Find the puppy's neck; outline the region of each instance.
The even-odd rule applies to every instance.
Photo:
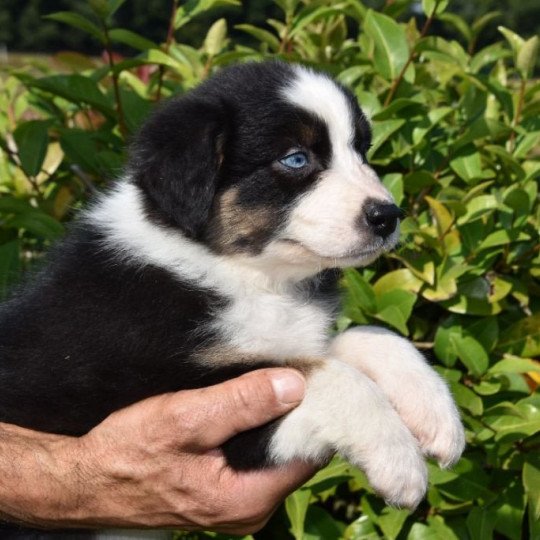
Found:
[[[167,270],[185,281],[195,282],[199,286],[216,290],[233,295],[242,292],[246,294],[251,290],[262,290],[279,294],[293,293],[301,282],[316,274],[317,270],[310,266],[294,265],[286,261],[277,259],[266,253],[253,257],[241,255],[222,255],[216,254],[203,244],[188,238],[179,230],[156,223],[146,215],[141,193],[138,187],[127,180],[121,180],[113,189],[103,196],[83,214],[82,220],[99,231],[103,236],[103,246],[114,253],[117,258],[137,266],[153,265]]]

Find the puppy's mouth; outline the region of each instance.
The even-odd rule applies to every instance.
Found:
[[[280,239],[280,242],[298,247],[312,256],[318,259],[329,261],[340,261],[345,262],[352,261],[360,263],[367,263],[371,262],[383,253],[390,250],[393,246],[382,242],[381,244],[367,247],[361,247],[338,254],[323,254],[307,246],[300,241],[288,238]]]

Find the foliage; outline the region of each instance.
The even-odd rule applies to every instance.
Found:
[[[1,0],[0,5],[0,47],[5,46],[9,52],[75,50],[89,54],[99,53],[99,45],[87,34],[64,27],[54,21],[43,19],[42,14],[65,10],[74,11],[85,17],[91,17],[92,11],[88,3],[77,0]],[[452,0],[436,23],[437,31],[451,39],[463,33],[459,23],[462,17],[468,24],[485,15],[495,18],[513,30],[519,29],[520,35],[529,36],[540,34],[540,0]],[[224,7],[207,13],[191,21],[179,34],[183,43],[198,46],[212,18],[226,17],[233,24],[247,23],[257,25],[272,17],[279,18],[279,8],[270,0],[257,0],[244,3],[236,8]],[[114,24],[121,27],[128,27],[150,39],[160,42],[171,11],[170,0],[128,0],[113,15]],[[365,6],[378,9],[384,4],[401,4],[401,20],[414,15],[418,18],[424,17],[418,7],[421,1],[363,0]],[[496,25],[490,24],[478,37],[478,42],[484,47],[500,39]],[[241,32],[231,27],[230,33],[237,43],[244,38]]]
[[[305,63],[327,71],[351,89],[373,120],[374,137],[369,158],[407,215],[402,224],[402,246],[370,269],[348,270],[343,279],[344,305],[338,328],[373,322],[386,325],[409,337],[420,347],[451,386],[466,425],[468,449],[455,469],[443,471],[431,464],[428,499],[413,513],[386,507],[371,491],[362,474],[337,459],[289,499],[257,538],[392,539],[440,539],[540,538],[540,397],[536,391],[540,378],[540,277],[538,180],[540,169],[540,83],[530,79],[537,55],[538,37],[526,39],[500,26],[498,43],[477,50],[477,37],[494,23],[490,16],[470,24],[454,16],[452,23],[461,29],[462,41],[451,41],[430,32],[441,20],[448,23],[447,0],[422,0],[426,24],[418,29],[414,18],[402,24],[395,20],[411,4],[406,0],[388,2],[382,11],[369,10],[360,0],[274,0],[282,15],[259,27],[243,23],[235,28],[251,39],[250,47],[231,40],[225,18],[213,21],[200,49],[175,41],[174,34],[201,14],[211,15],[220,5],[236,5],[238,0],[190,0],[176,9],[160,45],[127,29],[111,27],[112,16],[123,0],[89,0],[94,19],[66,11],[48,16],[91,35],[104,49],[103,61],[73,53],[57,54],[53,68],[39,64],[5,74],[0,93],[0,283],[3,292],[20,271],[32,265],[48,244],[61,235],[73,209],[120,172],[126,141],[158,99],[187,90],[228,63],[274,57]],[[131,47],[133,54],[124,58],[113,52],[119,45]],[[183,538],[217,537],[201,534],[178,535]]]

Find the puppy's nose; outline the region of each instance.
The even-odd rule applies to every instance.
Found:
[[[363,209],[365,220],[372,232],[377,235],[386,238],[395,231],[398,221],[402,214],[401,210],[394,204],[385,202],[375,201],[372,200],[366,203]]]

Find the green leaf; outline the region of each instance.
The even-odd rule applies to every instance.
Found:
[[[473,507],[469,513],[466,520],[468,530],[472,539],[477,540],[493,540],[493,530],[497,517],[494,511],[492,510],[480,507]]]
[[[108,8],[108,15],[109,17],[113,15],[125,2],[127,0],[107,0]]]
[[[111,102],[104,94],[99,87],[97,83],[90,78],[77,74],[70,74],[68,75],[54,75],[47,77],[36,79],[25,79],[25,83],[29,86],[35,87],[63,98],[78,105],[83,104],[88,104],[110,117],[114,117],[114,110]]]
[[[440,238],[451,228],[454,219],[451,212],[439,201],[429,196],[426,196],[425,199],[428,204],[430,208],[437,225],[438,234]]]
[[[457,280],[461,275],[466,274],[468,267],[460,264],[456,264],[450,259],[444,259],[437,269],[437,275],[435,283],[433,287],[427,287],[422,291],[422,295],[427,299],[433,302],[440,302],[451,298],[455,296],[457,292]],[[450,237],[447,234],[445,238]]]
[[[394,119],[392,120],[380,121],[373,124],[373,138],[371,147],[368,154],[370,158],[375,155],[380,146],[389,139],[391,135],[401,128],[406,122],[404,119]]]
[[[503,43],[499,42],[482,49],[476,53],[471,61],[470,67],[473,73],[478,73],[486,66],[508,57],[512,56],[511,52],[505,47]]]
[[[308,509],[311,496],[310,490],[300,489],[291,494],[285,501],[285,507],[291,526],[291,532],[296,540],[303,540],[306,514]]]
[[[302,540],[319,540],[324,538],[326,540],[340,540],[345,527],[336,519],[323,509],[314,505],[310,505],[307,511],[305,530],[302,537]]]
[[[85,17],[79,14],[74,12],[63,11],[54,13],[44,16],[45,19],[47,19],[67,24],[91,35],[103,44],[105,43],[105,35],[99,28]]]
[[[472,183],[476,180],[483,178],[482,165],[480,154],[474,145],[467,145],[458,152],[457,156],[450,161],[450,167],[464,180],[468,183]]]
[[[446,8],[448,6],[449,0],[422,0],[422,8],[424,13],[428,18],[434,15],[441,14]]]
[[[374,313],[376,310],[376,301],[375,294],[371,286],[362,276],[357,270],[351,269],[346,269],[344,272],[344,277],[347,284],[347,290],[353,302],[354,302],[369,313]]]
[[[89,3],[94,12],[100,19],[104,20],[110,18],[123,4],[126,0],[89,0]]]
[[[505,358],[497,363],[487,371],[491,374],[514,373],[540,372],[540,363],[533,361],[533,360],[515,357],[511,357],[509,358]]]
[[[404,28],[394,20],[383,14],[369,10],[365,19],[364,26],[364,30],[371,38],[375,43],[374,63],[378,73],[387,80],[394,80],[406,64],[409,54],[409,48]]]
[[[462,17],[453,13],[442,13],[438,15],[438,19],[453,26],[462,36],[468,43],[472,38],[472,29]]]
[[[517,58],[520,50],[526,41],[517,34],[509,29],[503,26],[499,26],[498,29],[504,36],[510,45],[514,53],[514,57]]]
[[[486,372],[489,364],[489,358],[485,350],[479,342],[470,336],[464,336],[461,338],[457,338],[454,343],[458,356],[463,363],[469,370],[472,374],[479,376]]]
[[[480,499],[484,501],[490,501],[495,498],[489,487],[489,476],[484,472],[483,467],[473,461],[469,458],[463,457],[454,468],[453,472],[458,475],[456,479],[442,484],[437,485],[438,489],[446,495],[458,501],[470,501],[476,499]]]
[[[492,11],[483,15],[473,22],[472,27],[473,32],[477,35],[489,24],[495,20],[502,17],[502,13],[499,11]]]
[[[178,8],[175,15],[174,26],[176,30],[183,26],[197,16],[205,12],[219,7],[232,6],[240,6],[240,0],[188,0]]]
[[[529,240],[530,238],[528,235],[518,230],[511,229],[511,230],[500,229],[486,236],[484,240],[480,244],[477,249],[479,252],[485,249],[491,248],[503,245],[508,245],[513,242]]]
[[[540,409],[532,403],[522,402],[515,404],[509,404],[505,406],[509,414],[505,414],[498,410],[492,411],[493,417],[486,411],[486,420],[492,428],[497,432],[496,436],[496,440],[504,439],[509,441],[518,440],[537,433],[540,431]]]
[[[531,455],[524,464],[523,468],[522,477],[529,504],[529,511],[532,512],[534,520],[540,520],[540,464],[538,459]]]
[[[484,217],[484,215],[490,213],[499,208],[499,203],[494,195],[479,195],[467,202],[465,214],[459,217],[457,221],[458,225],[462,225]]]
[[[382,179],[382,181],[385,186],[390,192],[394,200],[396,205],[400,206],[403,200],[404,195],[403,178],[402,174],[396,173],[391,173],[385,175]]]
[[[109,36],[111,41],[125,44],[138,50],[144,51],[149,49],[158,48],[158,45],[152,41],[136,33],[129,30],[119,28],[117,29],[113,29],[109,31]]]
[[[376,298],[377,304],[377,312],[375,317],[389,324],[400,331],[404,336],[409,334],[407,326],[407,322],[412,312],[412,309],[416,301],[417,295],[411,292],[404,290],[393,290],[382,294]]]
[[[378,297],[386,293],[395,290],[403,290],[418,293],[423,284],[422,280],[418,279],[407,267],[384,274],[373,286],[373,290]]]
[[[467,323],[467,329],[466,333],[475,337],[476,340],[483,346],[486,351],[492,351],[496,346],[499,336],[499,325],[497,319],[493,317],[485,317],[471,323]]]
[[[32,120],[19,124],[13,133],[15,141],[17,145],[17,153],[19,157],[23,171],[29,176],[34,177],[40,172],[46,155],[49,142],[48,131],[49,122],[40,120]]]
[[[268,31],[254,26],[249,24],[239,24],[235,25],[235,29],[241,30],[254,37],[262,43],[266,43],[271,51],[275,52],[279,51],[280,47],[280,41],[275,35]]]
[[[33,234],[38,237],[50,240],[54,239],[63,234],[64,230],[63,225],[41,210],[32,206],[26,201],[16,199],[12,197],[4,197],[0,199],[0,214],[3,214],[3,222],[4,227],[12,229],[23,229]]]
[[[367,515],[362,515],[351,523],[344,533],[343,540],[381,540],[379,534],[378,534],[372,521]]]
[[[455,345],[456,340],[461,339],[462,334],[462,330],[460,326],[454,325],[448,326],[442,325],[438,327],[435,335],[434,348],[435,353],[440,360],[447,366],[452,367],[455,363],[458,357]]]
[[[405,176],[404,181],[405,189],[407,193],[416,194],[421,192],[421,190],[437,183],[437,181],[431,172],[422,170],[417,170]]]
[[[82,130],[72,129],[62,129],[60,132],[60,142],[62,149],[69,161],[76,165],[80,166],[83,170],[100,175],[102,171],[97,157],[101,148],[95,137],[90,133]]]
[[[204,40],[203,47],[206,53],[211,57],[217,55],[222,49],[224,45],[227,34],[227,24],[226,19],[222,18],[216,21],[210,28]]]
[[[313,9],[309,6],[308,6],[298,14],[293,21],[291,30],[289,34],[290,37],[294,37],[298,33],[307,26],[312,23],[332,16],[342,14],[346,4],[342,3],[335,6],[323,6]]]
[[[474,415],[480,417],[483,412],[483,403],[481,398],[477,396],[474,392],[462,384],[453,382],[450,382],[452,393],[457,403],[461,408],[465,409]]]
[[[407,537],[407,540],[460,540],[452,530],[444,523],[444,519],[440,516],[428,517],[428,524],[426,525],[417,522],[412,527]]]
[[[398,536],[403,527],[407,518],[411,514],[406,510],[400,510],[395,508],[385,507],[378,517],[377,523],[384,535],[384,538],[388,540],[395,540]]]
[[[525,499],[522,485],[516,481],[512,481],[499,497],[496,511],[497,519],[495,523],[495,531],[502,533],[505,537],[511,540],[522,540],[521,526],[525,510]]]
[[[536,64],[538,54],[539,42],[538,36],[533,36],[522,45],[517,55],[516,62],[516,66],[523,78],[527,79],[532,75],[533,69]]]
[[[497,348],[502,351],[509,352],[522,357],[534,357],[540,355],[540,311],[530,316],[521,319],[502,332],[499,343]]]
[[[318,471],[303,487],[312,491],[312,492],[316,492],[320,491],[319,486],[324,485],[325,487],[329,485],[329,482],[336,480],[335,484],[342,483],[344,478],[350,477],[350,472],[351,466],[344,460],[338,457],[334,457],[330,463],[324,468]]]

